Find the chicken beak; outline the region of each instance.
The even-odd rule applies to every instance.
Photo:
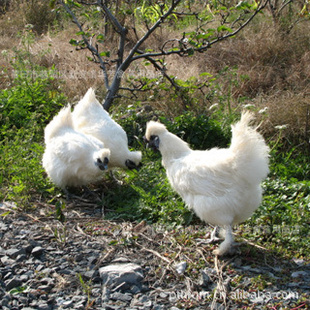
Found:
[[[109,159],[105,157],[103,161],[99,158],[97,160],[96,164],[100,170],[105,171],[103,170],[108,170],[108,167]]]
[[[128,159],[125,162],[126,167],[130,170],[134,170],[132,169],[139,170],[141,168],[142,164],[143,163],[139,163],[139,165],[137,165],[132,161]]]
[[[159,151],[159,137],[157,136],[151,136],[151,137],[150,141],[145,138],[147,137],[144,137],[144,141],[146,144],[147,148],[152,148],[154,152],[155,151]]]

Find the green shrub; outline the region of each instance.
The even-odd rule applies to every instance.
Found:
[[[2,184],[0,194],[0,200],[8,199],[20,203],[21,206],[27,206],[32,199],[34,195],[50,189],[50,185],[46,183],[41,162],[42,155],[44,150],[44,129],[46,125],[55,114],[66,101],[64,96],[60,92],[58,86],[58,81],[52,76],[52,72],[34,64],[31,60],[31,55],[28,48],[15,51],[15,55],[11,63],[14,71],[14,79],[10,88],[5,89],[0,92],[0,160],[1,164],[0,169],[0,180]]]
[[[33,139],[37,141],[41,140],[42,136],[43,130],[51,116],[58,110],[64,101],[64,97],[55,90],[52,89],[53,79],[49,78],[44,79],[38,79],[33,82],[25,81],[15,81],[15,86],[9,89],[3,90],[0,95],[1,106],[0,109],[1,116],[0,125],[1,130],[0,137],[1,140],[5,138],[14,138],[16,131],[25,130],[30,131],[34,133]]]
[[[223,132],[220,122],[205,115],[195,115],[195,113],[189,111],[185,113],[174,118],[173,122],[167,123],[167,120],[161,119],[163,123],[166,123],[167,129],[180,137],[185,141],[191,145],[195,149],[201,149],[199,150],[209,149],[213,147],[227,147],[230,140],[229,136]]]
[[[29,24],[33,25],[33,29],[36,33],[40,35],[47,31],[49,27],[53,25],[55,22],[57,17],[56,12],[55,10],[51,10],[51,8],[49,4],[49,1],[43,0],[32,0],[23,5],[25,6],[24,10],[24,17],[27,24]]]

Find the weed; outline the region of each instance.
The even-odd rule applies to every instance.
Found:
[[[57,227],[56,226],[54,230],[54,234],[55,240],[56,240],[62,244],[65,245],[67,241],[67,231],[66,224],[61,225]]]
[[[59,92],[53,78],[47,73],[44,78],[40,77],[36,78],[35,74],[45,69],[35,65],[32,61],[30,47],[33,37],[31,33],[24,39],[23,48],[20,50],[16,50],[12,65],[14,69],[14,76],[12,87],[1,91],[0,96],[0,111],[1,115],[0,122],[0,146],[0,157],[2,164],[0,170],[0,179],[2,182],[2,187],[0,193],[0,198],[12,200],[18,202],[20,206],[26,207],[32,201],[32,196],[35,192],[42,193],[49,190],[41,164],[41,158],[44,148],[42,144],[44,128],[52,116],[62,105],[65,99]]]
[[[91,284],[92,284],[92,280],[90,280],[87,282],[85,282],[81,274],[79,273],[78,272],[77,276],[82,289],[87,296],[88,298],[87,305],[90,305],[91,303],[91,299],[90,299],[92,287]]]

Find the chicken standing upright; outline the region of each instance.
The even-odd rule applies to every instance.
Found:
[[[110,150],[104,147],[102,142],[95,138],[78,132],[73,129],[73,125],[71,111],[71,107],[67,106],[61,110],[45,128],[45,142],[46,146],[43,158],[43,165],[48,175],[55,184],[67,192],[66,187],[86,185],[93,182],[98,181],[103,174],[103,170],[107,169],[110,156]]]
[[[254,116],[249,112],[243,112],[240,121],[232,126],[232,137],[230,147],[225,149],[215,148],[203,151],[191,150],[187,143],[175,135],[169,132],[163,124],[152,121],[147,124],[145,139],[151,147],[161,152],[162,158],[162,163],[166,170],[167,176],[172,186],[190,208],[197,214],[199,218],[211,224],[225,228],[225,239],[214,252],[215,255],[222,255],[229,251],[233,243],[232,226],[248,219],[259,206],[262,200],[262,194],[261,183],[268,173],[269,149],[261,135],[249,125]]]
[[[94,90],[90,88],[82,99],[75,107],[73,113],[72,111],[74,125],[75,129],[85,134],[92,135],[104,143],[105,147],[110,148],[111,154],[109,165],[109,168],[117,167],[133,169],[138,167],[141,161],[142,155],[140,151],[130,151],[128,148],[128,139],[126,133],[120,125],[116,123],[104,109],[96,98]]]

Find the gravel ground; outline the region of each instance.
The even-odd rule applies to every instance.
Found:
[[[302,260],[287,260],[277,257],[269,251],[250,242],[243,242],[234,255],[218,259],[211,254],[216,245],[201,244],[212,228],[202,225],[170,229],[144,223],[114,222],[103,219],[101,210],[92,208],[86,203],[77,203],[67,206],[64,212],[65,219],[63,223],[55,218],[55,210],[49,205],[38,205],[34,211],[23,212],[18,211],[14,203],[4,202],[0,204],[0,296],[0,309],[38,309],[42,310],[59,309],[171,309],[309,309],[310,273],[310,264]]]

